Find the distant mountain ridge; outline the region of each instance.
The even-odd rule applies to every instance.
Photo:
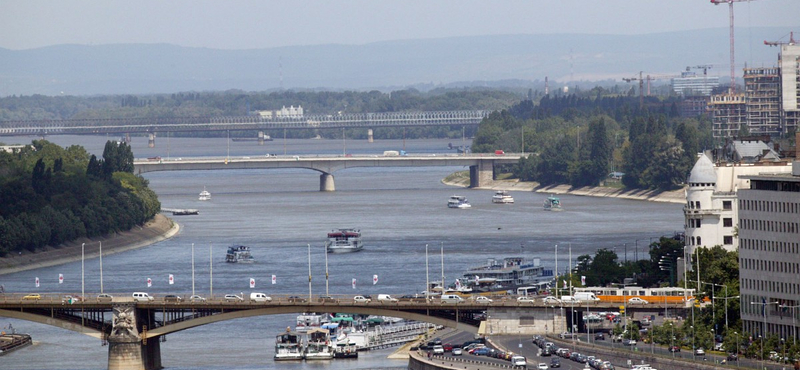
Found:
[[[477,81],[491,82],[501,80],[543,81],[546,75],[553,82],[606,80],[636,75],[640,71],[652,74],[677,74],[688,65],[715,64],[710,72],[723,77],[728,75],[728,28],[711,29],[639,35],[590,35],[568,34],[479,36],[388,41],[359,45],[339,45],[296,46],[265,49],[229,50],[184,47],[164,44],[61,45],[25,50],[0,49],[0,96],[41,94],[48,95],[68,94],[73,95],[170,93],[181,91],[216,91],[234,89],[249,91],[264,91],[278,88],[384,90],[413,86],[470,85]],[[737,38],[737,69],[741,70],[745,61],[756,61],[749,64],[770,66],[776,63],[778,50],[763,45],[763,41],[786,33],[785,28],[751,28]]]

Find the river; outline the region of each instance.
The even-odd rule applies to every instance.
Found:
[[[450,283],[469,267],[484,264],[487,259],[520,255],[539,258],[546,267],[553,268],[557,244],[560,270],[567,266],[569,248],[574,261],[580,254],[593,254],[599,248],[615,249],[621,258],[647,257],[647,245],[651,239],[683,229],[682,205],[607,198],[561,196],[564,212],[544,212],[541,205],[546,195],[530,192],[514,192],[515,205],[491,204],[492,191],[455,188],[443,185],[440,180],[461,167],[423,167],[419,168],[353,168],[335,172],[336,192],[319,192],[319,172],[298,169],[162,172],[144,174],[165,208],[195,208],[201,214],[174,218],[182,227],[180,234],[169,240],[148,247],[102,258],[104,291],[123,296],[139,290],[162,296],[168,292],[187,296],[192,293],[191,252],[195,248],[195,289],[202,295],[210,294],[209,257],[213,255],[213,290],[215,295],[255,291],[271,294],[308,294],[308,245],[311,244],[312,288],[315,295],[325,292],[323,244],[328,230],[350,226],[362,230],[365,248],[361,253],[328,256],[330,294],[407,294],[422,291],[425,285],[425,245],[430,247],[431,281],[441,275],[440,251],[444,252],[444,274]],[[391,349],[364,353],[358,360],[295,364],[273,363],[274,337],[287,326],[294,326],[295,315],[280,315],[233,320],[207,325],[168,335],[161,345],[162,362],[166,369],[404,369],[407,361],[386,359]],[[224,139],[158,138],[157,148],[147,148],[146,138],[134,138],[132,145],[136,158],[159,156],[172,159],[197,156],[262,156],[266,153],[295,155],[312,154],[376,154],[405,148],[409,153],[446,153],[448,141],[460,146],[461,140],[356,141],[322,140],[289,140],[284,144],[280,138],[259,147],[256,142],[230,142]],[[31,333],[36,345],[0,358],[0,367],[11,369],[106,369],[108,349],[97,339],[49,326],[0,318],[0,328],[12,324],[17,331]],[[81,292],[81,262],[75,262],[53,267],[0,276],[7,292]],[[48,139],[62,146],[77,144],[100,156],[105,142],[105,137],[57,136]],[[257,262],[251,265],[224,264],[225,251],[230,244],[249,245]],[[86,260],[86,292],[100,291],[99,259]],[[468,210],[447,209],[446,199],[453,194],[466,195],[474,207]],[[196,199],[205,186],[213,198],[205,202]],[[256,279],[256,289],[249,289],[249,278]],[[168,285],[168,274],[174,274],[175,285]],[[33,287],[36,276],[41,280],[41,288]],[[64,284],[57,284],[58,274],[64,274]],[[277,276],[277,285],[269,284],[272,274]],[[146,278],[154,280],[152,288],[146,288]],[[378,275],[378,284],[372,284],[372,275]],[[7,143],[21,140],[1,137]],[[356,290],[350,285],[353,278],[357,279]]]

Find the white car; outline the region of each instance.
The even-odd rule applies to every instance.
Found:
[[[360,295],[354,297],[354,302],[359,303],[370,303],[371,301],[371,299]]]
[[[493,300],[487,297],[483,296],[478,296],[475,298],[475,302],[484,303],[492,303],[493,301]]]
[[[463,351],[461,348],[457,347],[456,347],[452,349],[452,356],[461,356]]]
[[[628,300],[629,305],[630,304],[648,304],[648,301],[645,300],[639,297],[633,297]]]
[[[192,302],[204,302],[207,300],[203,297],[198,295],[192,295],[189,300]]]
[[[237,301],[243,301],[243,298],[240,296],[233,294],[226,294],[224,297],[224,298],[226,302]]]
[[[553,296],[548,296],[544,298],[543,299],[543,303],[546,304],[560,304],[561,302],[562,301]]]
[[[434,345],[433,349],[433,353],[436,354],[444,354],[444,349],[442,345]]]
[[[517,300],[518,303],[535,303],[535,299],[533,297],[521,296],[523,297],[518,297]]]
[[[539,363],[537,367],[537,369],[542,370],[548,370],[549,368],[549,366],[545,363]]]

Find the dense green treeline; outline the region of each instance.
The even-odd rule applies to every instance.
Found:
[[[12,96],[0,98],[0,120],[72,119],[166,117],[238,116],[259,110],[277,110],[284,106],[302,106],[306,114],[324,114],[378,112],[467,110],[494,110],[506,108],[520,99],[519,95],[507,91],[476,89],[443,89],[424,93],[413,89],[385,93],[377,91],[362,92],[352,91],[337,92],[317,91],[247,92],[235,90],[223,92],[194,92],[137,96],[129,95],[96,96],[88,97],[35,95],[31,96]],[[374,131],[375,139],[424,138],[455,138],[463,135],[474,136],[475,128],[467,128],[469,132],[462,132],[462,126],[442,127],[381,128]],[[341,130],[291,130],[286,133],[287,137],[308,138],[318,135],[328,138],[341,138]],[[367,137],[364,129],[353,129],[346,132],[348,138],[360,139]],[[229,134],[224,132],[203,132],[199,133],[174,133],[171,135],[217,136]],[[256,137],[256,132],[229,132],[232,137]],[[284,132],[267,132],[273,136],[282,136]]]
[[[106,142],[102,160],[90,155],[80,146],[61,147],[43,140],[37,140],[16,153],[0,152],[0,211],[0,256],[24,250],[33,251],[48,245],[53,246],[82,237],[92,237],[114,232],[129,230],[137,225],[142,225],[160,211],[160,204],[155,193],[148,188],[146,179],[133,175],[133,155],[129,146],[124,143]]]
[[[710,124],[706,118],[682,118],[678,116],[677,101],[665,101],[649,100],[644,109],[638,109],[638,99],[618,96],[579,97],[573,95],[552,98],[544,97],[536,104],[529,100],[522,101],[505,110],[494,112],[480,125],[473,144],[473,151],[490,153],[496,150],[530,153],[513,172],[523,181],[537,181],[543,185],[568,184],[577,187],[598,185],[612,172],[625,172],[622,183],[629,188],[675,189],[683,183],[696,158],[696,152],[713,147]]]

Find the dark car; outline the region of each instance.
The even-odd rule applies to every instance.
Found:
[[[441,338],[437,338],[439,337],[435,338],[432,341],[434,345],[442,345],[442,341]]]
[[[164,301],[167,302],[181,302],[182,300],[183,299],[179,296],[175,295],[165,295],[164,297]]]
[[[291,302],[306,302],[306,299],[302,298],[298,296],[290,296],[289,298],[288,296],[288,301]]]
[[[594,338],[596,340],[605,340],[605,335],[602,333],[597,333]]]
[[[738,361],[738,355],[733,353],[729,353],[726,358],[727,361]]]
[[[549,368],[559,368],[561,367],[560,360],[557,358],[552,358],[549,366],[551,367]]]

